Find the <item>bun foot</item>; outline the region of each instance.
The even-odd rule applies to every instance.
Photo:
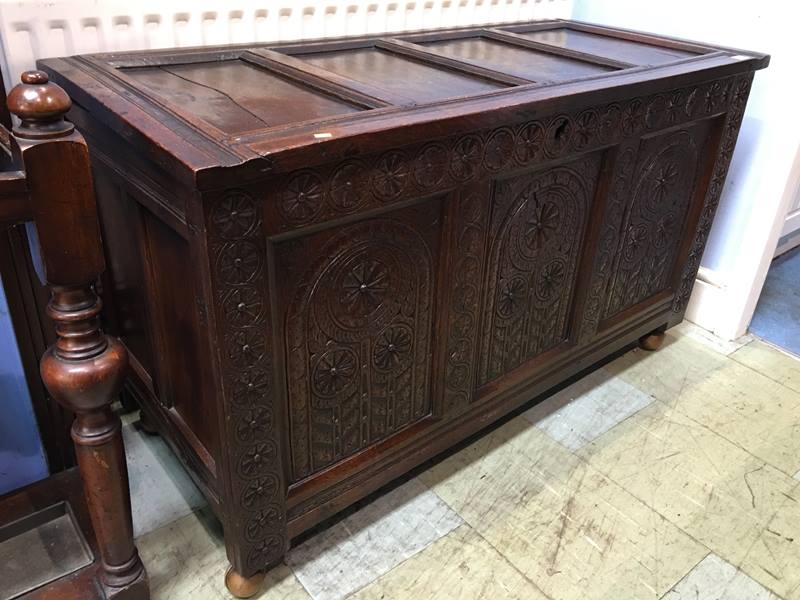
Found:
[[[655,332],[642,336],[639,340],[639,347],[647,351],[656,351],[662,346],[665,336],[665,332]]]
[[[260,592],[266,574],[262,572],[249,577],[245,577],[240,574],[230,566],[225,575],[225,584],[230,593],[237,598],[249,598]]]

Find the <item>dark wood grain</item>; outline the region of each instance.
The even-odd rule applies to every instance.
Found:
[[[109,286],[116,330],[134,353],[135,376],[128,387],[210,499],[223,525],[232,569],[226,583],[239,596],[255,592],[265,569],[281,560],[293,537],[540,394],[640,338],[650,348],[665,329],[681,321],[717,204],[755,69],[765,67],[769,57],[643,34],[562,22],[548,22],[217,49],[181,49],[44,61],[45,67],[79,99],[71,114],[93,142],[102,224],[111,269]],[[145,83],[155,69],[183,75],[226,95],[214,109],[180,101],[185,80]],[[269,89],[273,77],[290,82],[303,93]],[[341,104],[321,110],[320,98]]]
[[[377,40],[376,47],[442,67],[445,72],[449,70],[459,72],[499,84],[509,86],[532,84],[532,80],[491,68],[484,65],[447,55],[435,48],[407,42],[397,38]]]
[[[396,94],[405,96],[419,102],[427,102],[468,95],[501,87],[496,84],[460,73],[445,71],[379,48],[360,48],[333,52],[325,52],[302,55],[302,59],[311,64],[363,82],[371,82]]]
[[[544,44],[625,62],[635,65],[650,65],[670,62],[697,55],[696,53],[674,48],[667,48],[640,42],[609,38],[601,35],[572,29],[566,27],[542,31],[523,32],[516,35]]]
[[[0,225],[6,226],[29,221],[32,215],[32,209],[30,201],[24,172],[16,170],[0,172]]]
[[[195,63],[144,69],[129,70],[126,75],[138,80],[169,101],[181,106],[226,133],[234,133],[350,112],[357,112],[359,108],[332,97],[315,92],[243,61],[228,61],[212,63]],[[269,90],[269,101],[265,102],[264,90]]]
[[[482,37],[496,40],[510,44],[532,49],[549,54],[599,65],[613,69],[626,69],[636,66],[632,63],[602,56],[575,49],[540,42],[528,36],[496,28],[489,28],[481,32]]]
[[[586,62],[570,57],[563,57],[531,48],[523,48],[501,40],[482,37],[470,37],[470,38],[446,40],[425,43],[425,47],[451,57],[536,82],[546,82],[568,80],[601,73],[613,69],[610,67]]]
[[[322,68],[314,64],[313,55],[311,60],[307,60],[263,48],[257,48],[242,54],[242,59],[262,65],[280,72],[289,73],[301,77],[306,84],[316,85],[322,89],[358,103],[366,108],[373,108],[394,105],[402,106],[411,105],[415,102],[407,95],[383,88],[338,74],[334,69]]]

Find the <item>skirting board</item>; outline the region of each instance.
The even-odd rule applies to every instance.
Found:
[[[782,236],[787,236],[793,233],[800,232],[800,207],[789,214],[786,219],[783,229],[781,233]]]
[[[775,253],[775,258],[782,255],[799,246],[800,246],[800,231],[795,231],[794,233],[783,237],[779,240]]]
[[[720,310],[721,304],[724,300],[724,287],[715,272],[702,266],[699,271],[689,303],[685,314],[685,318],[705,329],[715,333],[719,327],[718,318],[722,311]]]
[[[777,257],[787,252],[800,245],[800,208],[791,213],[787,218],[781,233],[781,237],[778,241],[774,257]]]

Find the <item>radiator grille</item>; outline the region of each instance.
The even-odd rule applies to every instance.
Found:
[[[0,34],[2,41],[4,79],[8,88],[18,81],[19,73],[34,66],[38,58],[97,52],[258,42],[367,34],[522,20],[571,17],[573,0],[500,0],[352,1],[260,2],[159,1],[113,2],[98,0],[58,0],[50,2],[0,2]]]

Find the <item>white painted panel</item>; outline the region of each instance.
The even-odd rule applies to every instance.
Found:
[[[798,189],[796,194],[795,195],[794,201],[791,207],[790,208],[790,213],[800,211],[800,189]]]
[[[797,231],[800,231],[800,209],[795,209],[794,211],[790,212],[785,221],[784,227],[782,231],[782,236],[790,235]]]
[[[795,167],[787,185],[786,193],[790,196],[789,205],[789,209],[784,221],[777,247],[775,253],[776,257],[800,245],[800,146],[799,144],[795,158]]]
[[[82,53],[257,42],[344,36],[523,20],[571,17],[573,0],[417,0],[413,1],[353,0],[338,2],[331,0],[307,0],[299,2],[267,0],[240,0],[233,2],[198,0],[159,1],[155,0],[93,0],[15,1],[0,1],[0,38],[2,42],[2,70],[8,88],[17,81],[20,72],[34,67],[36,59]]]

